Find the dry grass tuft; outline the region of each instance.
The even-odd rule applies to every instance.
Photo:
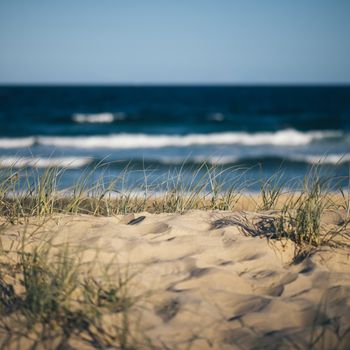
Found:
[[[37,244],[31,244],[31,237],[26,232],[22,233],[17,237],[16,244],[11,245],[8,249],[0,251],[0,348],[32,348],[63,349],[70,348],[70,341],[77,341],[88,346],[101,349],[113,347],[119,349],[134,349],[135,345],[129,320],[129,314],[134,308],[139,297],[131,297],[130,282],[133,276],[111,268],[112,264],[97,266],[96,260],[87,266],[80,261],[80,257],[66,245],[60,248],[54,247],[48,242],[42,240]]]

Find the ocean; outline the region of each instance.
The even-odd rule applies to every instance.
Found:
[[[99,177],[123,177],[123,185],[137,187],[146,181],[151,184],[165,184],[175,173],[185,185],[192,186],[196,181],[193,177],[200,176],[213,167],[216,173],[225,177],[224,186],[228,187],[239,178],[253,191],[258,189],[261,179],[270,177],[277,172],[284,183],[293,187],[313,167],[317,166],[322,174],[331,176],[342,186],[347,186],[350,161],[350,86],[0,86],[0,171],[14,170],[41,173],[52,166],[64,169],[59,178],[59,186],[63,188],[71,186],[92,170],[94,174],[88,178],[91,183]]]

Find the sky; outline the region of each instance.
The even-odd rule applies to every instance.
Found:
[[[350,0],[240,0],[58,0],[0,0],[0,84],[187,84],[350,84]]]

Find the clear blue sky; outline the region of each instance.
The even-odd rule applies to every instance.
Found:
[[[350,83],[350,0],[240,0],[157,0],[0,0],[0,83],[130,83],[134,84],[155,83],[231,83],[236,84],[267,83]]]

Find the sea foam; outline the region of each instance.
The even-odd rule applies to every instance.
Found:
[[[339,154],[317,155],[298,155],[286,154],[282,156],[278,153],[271,153],[258,156],[253,155],[249,156],[229,155],[216,156],[212,155],[205,155],[189,156],[185,158],[181,157],[160,157],[156,159],[146,159],[149,161],[156,163],[158,162],[165,165],[181,165],[186,163],[201,164],[205,163],[215,165],[225,165],[244,164],[253,160],[257,163],[263,161],[263,160],[274,159],[281,162],[301,162],[309,164],[323,164],[338,165],[350,162],[350,154]]]
[[[114,121],[123,120],[125,119],[125,114],[120,112],[115,114],[109,113],[89,114],[74,114],[72,117],[73,121],[77,123],[113,123]]]
[[[350,154],[348,153],[346,154],[337,154],[315,155],[310,155],[292,156],[291,155],[290,160],[298,161],[302,161],[306,162],[310,164],[331,164],[335,165],[350,162]]]
[[[144,148],[181,147],[196,145],[227,145],[231,144],[256,145],[294,146],[310,144],[313,141],[331,137],[340,137],[343,133],[335,131],[318,131],[302,132],[291,129],[274,132],[264,132],[252,134],[243,132],[230,132],[206,134],[172,135],[127,134],[115,134],[102,136],[66,137],[38,137],[38,144],[60,147],[89,148],[106,148],[121,149]]]
[[[35,137],[26,137],[22,138],[0,138],[0,148],[6,149],[15,148],[21,148],[30,147],[34,145],[35,141]]]
[[[91,163],[92,159],[87,157],[61,157],[53,158],[31,157],[0,157],[0,168],[22,168],[26,167],[43,168],[47,168],[52,167],[72,169],[76,168],[80,168]]]
[[[261,132],[257,133],[235,132],[228,132],[205,134],[169,135],[133,134],[125,133],[105,135],[89,136],[42,136],[12,139],[8,138],[4,139],[0,139],[0,148],[19,148],[33,146],[34,144],[57,147],[84,148],[92,149],[97,148],[123,149],[146,148],[181,147],[200,145],[231,145],[238,144],[251,146],[262,145],[287,146],[296,146],[309,144],[313,141],[342,136],[342,132],[336,131],[315,131],[303,132],[292,129],[287,129],[275,132]]]

